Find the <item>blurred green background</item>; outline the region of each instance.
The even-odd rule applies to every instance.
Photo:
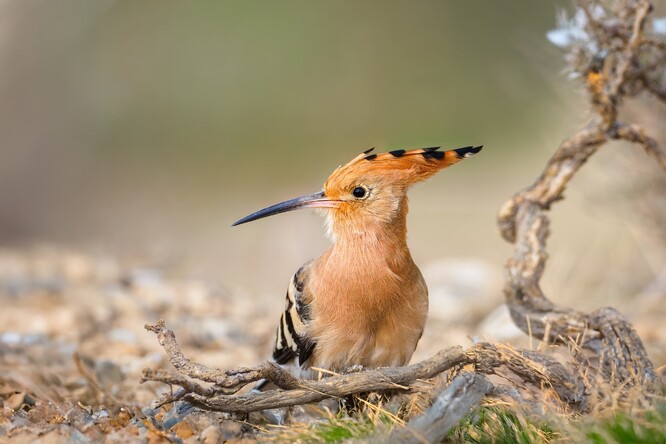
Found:
[[[484,143],[482,154],[444,172],[411,192],[410,244],[417,263],[426,264],[442,257],[480,257],[499,271],[512,249],[500,239],[495,224],[495,211],[513,193],[532,182],[553,150],[588,118],[585,93],[579,82],[566,80],[561,52],[549,44],[544,33],[555,26],[556,11],[570,6],[569,1],[375,1],[369,2],[255,1],[18,1],[0,2],[0,243],[6,246],[50,244],[113,252],[162,265],[174,264],[253,294],[282,294],[292,272],[327,246],[321,223],[313,212],[292,213],[231,229],[231,222],[268,204],[317,190],[332,170],[370,146],[380,150],[441,145],[448,148]],[[652,280],[663,257],[649,255],[609,202],[594,207],[596,175],[586,172],[574,182],[585,187],[569,191],[570,199],[557,206],[548,284],[568,293],[581,265],[596,264],[600,270],[635,265],[631,281],[612,279],[596,290],[611,300]],[[604,171],[613,160],[610,148],[590,170]],[[586,267],[580,285],[595,269]]]

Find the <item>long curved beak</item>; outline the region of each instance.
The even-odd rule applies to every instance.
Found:
[[[232,226],[235,226],[277,214],[304,208],[336,208],[339,202],[337,201],[328,199],[322,191],[308,195],[306,195],[292,199],[267,207],[251,214],[233,223]]]

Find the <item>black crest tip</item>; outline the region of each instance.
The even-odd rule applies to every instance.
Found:
[[[405,154],[406,150],[402,149],[397,150],[389,151],[389,154],[393,155],[395,157],[401,157]]]
[[[445,156],[445,152],[439,151],[426,151],[422,153],[422,154],[425,159],[436,159],[440,160],[444,158]]]
[[[372,147],[368,149],[363,152],[363,154],[368,154],[374,150],[375,148],[376,147]]]
[[[376,158],[377,156],[377,154],[371,154],[367,156],[366,155],[365,160],[366,160],[370,161]]]
[[[480,145],[475,147],[471,146],[460,148],[454,150],[459,158],[464,158],[469,157],[480,152],[484,145]]]
[[[433,147],[423,148],[424,153],[425,152],[433,152],[441,148],[440,146],[435,146],[437,147]]]

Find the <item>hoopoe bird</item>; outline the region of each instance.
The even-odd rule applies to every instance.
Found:
[[[438,147],[406,151],[396,150],[374,155],[368,150],[336,169],[325,182],[321,191],[269,206],[235,222],[234,226],[277,214],[303,208],[319,208],[324,210],[331,245],[321,256],[304,264],[292,277],[286,296],[286,305],[277,329],[272,359],[281,365],[293,364],[312,376],[311,367],[339,372],[356,365],[365,367],[402,366],[409,362],[424,329],[428,308],[428,290],[422,274],[412,259],[406,240],[408,203],[407,192],[411,185],[430,177],[439,171],[479,152],[483,146],[471,146],[441,152]]]

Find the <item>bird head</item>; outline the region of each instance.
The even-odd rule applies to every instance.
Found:
[[[406,194],[409,187],[415,183],[427,179],[442,169],[479,152],[483,146],[473,146],[446,151],[439,151],[439,147],[410,150],[396,150],[378,154],[371,154],[373,149],[367,150],[346,164],[336,169],[325,182],[321,191],[282,202],[260,210],[241,219],[232,225],[238,225],[273,215],[302,208],[322,208],[326,210],[331,231],[335,232],[343,229],[357,232],[365,230],[370,227],[390,224],[400,215],[406,212]]]

